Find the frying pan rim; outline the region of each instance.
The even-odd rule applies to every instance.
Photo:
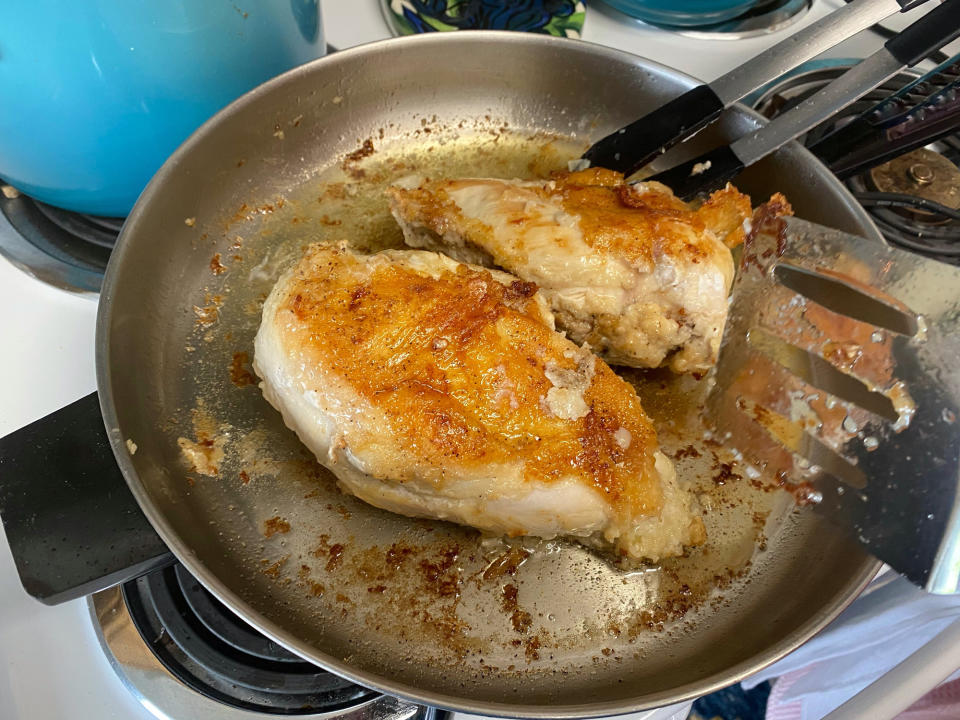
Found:
[[[659,70],[692,87],[700,81],[685,73],[640,56],[593,43],[539,35],[501,31],[472,31],[458,34],[437,33],[382,40],[358,46],[303,64],[259,85],[218,112],[185,140],[151,179],[126,220],[106,270],[96,320],[96,371],[100,407],[110,443],[126,482],[149,522],[174,554],[208,590],[258,630],[301,657],[351,681],[412,702],[474,714],[518,718],[589,718],[639,712],[699,697],[739,681],[788,654],[814,636],[856,598],[875,575],[882,563],[866,557],[860,572],[848,579],[846,589],[830,606],[822,607],[803,629],[768,647],[759,660],[755,657],[703,680],[636,698],[575,705],[549,706],[468,700],[444,693],[423,691],[375,673],[360,671],[304,642],[261,615],[210,572],[196,553],[181,539],[163,513],[157,509],[137,473],[121,432],[114,398],[109,354],[114,292],[131,245],[129,241],[152,198],[165,187],[167,178],[175,173],[182,159],[209,134],[216,132],[222,118],[234,114],[272,90],[300,76],[312,74],[315,68],[351,62],[352,58],[378,52],[386,46],[496,43],[559,48],[574,42],[612,60]],[[861,213],[865,226],[873,229],[876,237],[881,238],[866,213]],[[757,113],[739,104],[736,110],[762,120]],[[827,170],[805,149],[806,161]],[[839,181],[828,175],[826,180],[845,192]]]

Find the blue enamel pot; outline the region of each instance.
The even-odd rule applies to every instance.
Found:
[[[603,0],[609,5],[631,16],[652,24],[680,27],[698,27],[726,21],[744,13],[759,4],[759,0]]]
[[[322,55],[325,49],[318,0],[5,0],[0,3],[0,179],[50,205],[103,216],[125,216],[152,175],[187,136],[220,108],[272,76]]]

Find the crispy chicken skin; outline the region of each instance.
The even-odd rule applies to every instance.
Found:
[[[449,520],[505,535],[572,536],[631,557],[653,559],[675,555],[704,540],[704,528],[687,492],[679,487],[671,462],[659,451],[655,432],[633,389],[601,361],[554,330],[551,312],[533,284],[499,272],[465,265],[430,251],[388,251],[365,257],[345,248],[311,244],[298,264],[281,277],[267,299],[256,340],[254,365],[265,396],[299,437],[336,476],[342,489],[373,505],[406,515]]]
[[[408,246],[442,251],[461,261],[502,268],[525,280],[537,283],[556,316],[557,324],[577,343],[586,342],[609,362],[636,367],[668,366],[676,372],[704,372],[716,362],[727,311],[727,297],[735,269],[729,248],[741,242],[751,213],[750,199],[730,186],[716,193],[696,211],[675,197],[666,186],[653,182],[628,185],[618,172],[595,168],[574,173],[556,174],[553,180],[531,182],[491,179],[430,180],[409,177],[389,190],[393,214],[401,225]]]

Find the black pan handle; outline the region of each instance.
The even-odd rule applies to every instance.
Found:
[[[23,587],[31,596],[51,605],[75,599],[137,577],[175,560],[136,503],[117,465],[102,420],[96,392],[0,439],[0,516]]]
[[[960,33],[960,0],[943,0],[943,2],[903,31],[886,41],[884,46],[889,53],[907,67],[912,67],[957,38]]]

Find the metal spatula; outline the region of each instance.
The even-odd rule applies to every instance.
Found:
[[[746,461],[777,472],[830,519],[850,530],[869,551],[930,593],[960,593],[960,513],[958,509],[960,474],[960,269],[891,247],[793,218],[778,218],[771,213],[756,223],[745,246],[707,410],[710,420],[727,443],[741,450]]]

